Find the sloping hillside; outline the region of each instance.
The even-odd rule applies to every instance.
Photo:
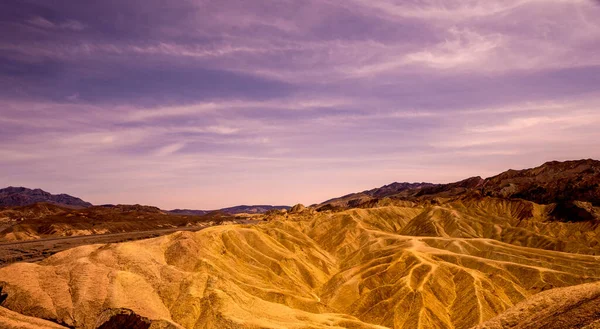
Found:
[[[478,326],[477,329],[496,329],[513,328],[517,329],[556,328],[571,328],[594,329],[600,328],[600,281],[571,287],[559,288],[537,294],[513,307],[496,317]]]

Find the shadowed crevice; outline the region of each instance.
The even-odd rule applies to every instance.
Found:
[[[97,324],[96,329],[149,329],[152,323],[152,321],[147,318],[143,317],[128,309],[112,309],[104,312],[100,317]]]

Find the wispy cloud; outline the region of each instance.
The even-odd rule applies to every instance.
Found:
[[[240,129],[231,127],[223,126],[210,126],[205,129],[206,131],[218,134],[227,135],[233,134],[239,131],[239,130]]]
[[[182,149],[186,145],[183,143],[176,143],[168,145],[167,145],[158,149],[153,153],[157,156],[166,156],[171,155]]]
[[[473,31],[452,28],[450,31],[451,37],[433,49],[420,51],[406,55],[405,60],[409,63],[421,63],[430,67],[443,69],[456,67],[463,65],[483,65],[490,53],[496,48],[502,46],[502,39],[501,35],[497,34],[485,37]]]
[[[40,28],[47,29],[63,29],[75,31],[82,31],[87,27],[82,23],[75,20],[67,20],[60,22],[53,22],[45,18],[39,16],[35,16],[27,20],[27,23]]]
[[[132,110],[126,119],[133,121],[140,121],[163,117],[171,117],[191,115],[197,115],[209,112],[214,112],[222,110],[261,109],[296,110],[301,110],[325,108],[335,108],[347,104],[347,100],[341,98],[325,99],[312,99],[291,98],[287,99],[282,99],[266,101],[240,100],[232,100],[208,102],[204,102],[188,105],[172,106],[168,106],[157,108]]]
[[[560,127],[560,129],[567,129],[582,126],[595,125],[600,122],[600,114],[596,112],[573,112],[575,113],[562,114],[558,116],[537,116],[519,117],[512,119],[505,123],[493,125],[480,126],[469,128],[469,131],[477,133],[498,132],[504,132],[508,133],[512,132],[516,132],[536,127],[551,126],[549,125]]]
[[[438,19],[456,21],[472,19],[496,15],[500,15],[530,4],[569,3],[581,3],[586,0],[577,0],[573,1],[565,0],[509,0],[501,1],[469,0],[453,0],[441,2],[433,1],[418,1],[406,3],[398,3],[397,1],[385,0],[352,0],[351,3],[357,4],[363,7],[378,10],[381,14],[390,16],[417,18],[437,20]]]

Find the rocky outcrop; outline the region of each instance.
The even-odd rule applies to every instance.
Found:
[[[596,221],[594,220],[600,219],[600,210],[592,206],[591,203],[579,201],[562,201],[552,205],[550,213],[551,218],[558,221],[575,222]]]
[[[130,329],[150,329],[151,321],[147,318],[140,316],[136,314],[132,311],[127,309],[110,309],[112,310],[105,311],[100,317],[96,325],[96,329],[121,329],[125,328]]]
[[[180,326],[167,320],[151,320],[137,314],[133,310],[122,308],[117,309],[108,309],[101,314],[96,324],[96,329],[184,329]]]
[[[303,204],[297,204],[293,206],[289,211],[290,214],[298,214],[303,212],[307,209],[306,208]]]

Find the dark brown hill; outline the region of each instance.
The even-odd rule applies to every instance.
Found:
[[[362,192],[348,194],[341,197],[330,199],[318,205],[314,206],[318,211],[339,209],[338,210],[365,206],[377,201],[386,197],[394,197],[400,199],[411,199],[423,189],[436,187],[440,185],[429,183],[408,183],[406,182],[402,183],[394,182],[394,183]]]
[[[477,189],[481,187],[484,181],[480,176],[476,176],[458,182],[446,184],[441,184],[424,188],[419,191],[415,194],[415,198],[440,197],[444,198],[448,198],[465,195],[477,190]]]
[[[535,202],[539,204],[546,204],[577,201],[589,202],[595,206],[600,206],[600,161],[588,159],[584,160],[560,162],[556,161],[548,162],[538,167],[521,170],[509,170],[498,175],[486,179],[482,187],[483,195],[507,198],[519,198]]]
[[[67,194],[62,194],[54,195],[40,189],[31,189],[23,187],[11,187],[0,189],[0,207],[24,206],[42,202],[71,207],[82,208],[93,206],[92,204],[81,199]]]
[[[181,227],[211,222],[223,222],[234,217],[224,213],[212,213],[201,216],[191,215],[182,215],[170,214],[152,206],[132,205],[114,205],[94,206],[82,209],[76,209],[45,203],[39,203],[34,205],[15,207],[7,207],[0,210],[0,240],[28,240],[49,237],[131,232]]]
[[[411,183],[396,183],[375,189],[328,200],[316,206],[316,210],[340,210],[352,208],[365,208],[390,204],[384,198],[420,203],[424,201],[454,200],[468,198],[478,198],[486,196],[507,199],[522,199],[540,204],[556,206],[551,216],[558,220],[568,221],[591,220],[598,217],[597,211],[592,208],[600,206],[600,161],[588,159],[582,160],[560,162],[556,161],[548,162],[538,167],[520,170],[509,170],[498,175],[485,179],[478,177],[472,177],[458,182],[446,184]]]

